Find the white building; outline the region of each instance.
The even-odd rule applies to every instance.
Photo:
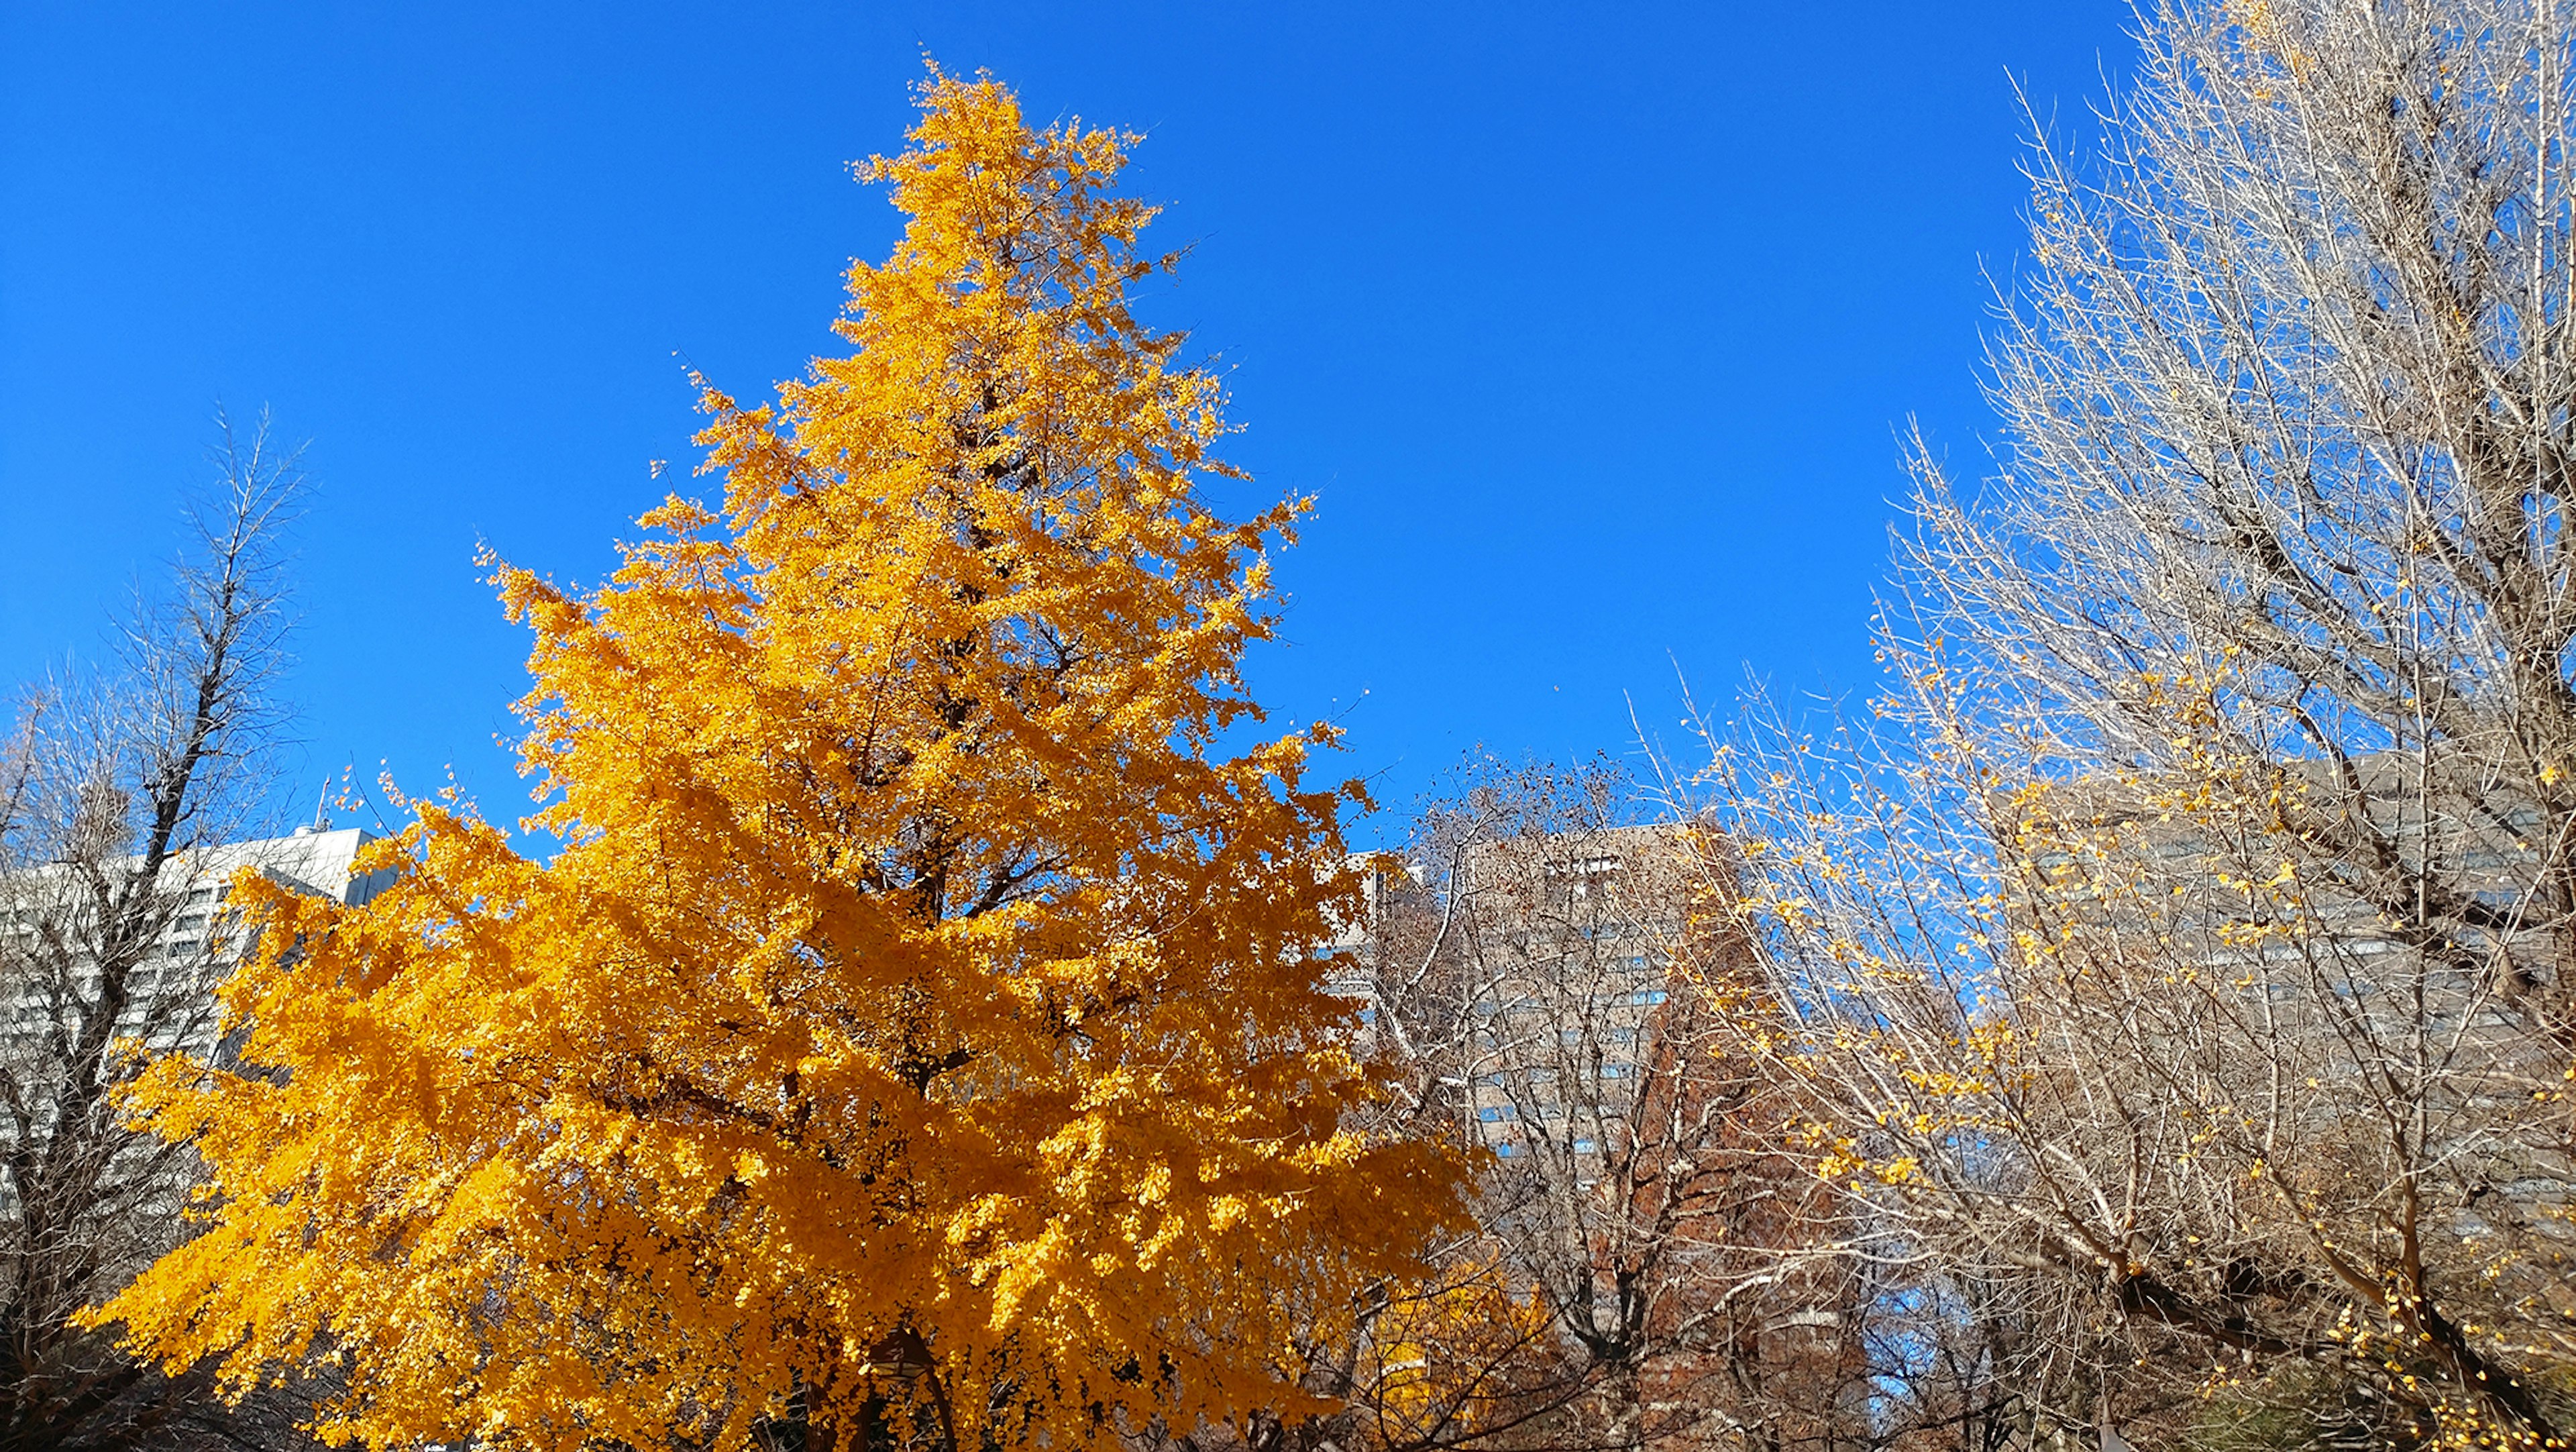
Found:
[[[354,859],[373,835],[357,828],[332,830],[307,827],[284,837],[238,842],[174,855],[150,890],[131,889],[65,862],[0,876],[0,1074],[29,1074],[35,1060],[58,1056],[62,1043],[79,1041],[112,986],[121,1000],[115,1036],[140,1040],[150,1049],[212,1048],[213,988],[237,965],[248,944],[233,928],[238,920],[226,905],[233,879],[248,868],[297,892],[357,905],[384,888],[391,873],[358,874]],[[97,955],[112,936],[117,902],[144,945],[120,983],[110,984]]]

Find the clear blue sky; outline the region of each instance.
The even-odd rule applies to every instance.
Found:
[[[1973,387],[1988,286],[2020,253],[2015,77],[2072,123],[2130,63],[2119,0],[1584,6],[1355,4],[131,5],[0,2],[0,684],[101,644],[103,613],[174,546],[177,491],[198,474],[211,406],[272,407],[324,486],[302,531],[297,733],[308,779],[353,762],[423,790],[448,766],[505,821],[523,798],[500,749],[525,650],[471,563],[477,540],[560,578],[595,579],[661,489],[646,461],[692,457],[679,353],[736,393],[758,394],[827,347],[845,260],[884,253],[899,219],[845,164],[899,145],[922,55],[1012,82],[1029,109],[1147,131],[1132,183],[1167,207],[1159,238],[1196,251],[1151,311],[1230,369],[1237,447],[1260,492],[1321,496],[1304,544],[1280,560],[1291,644],[1256,661],[1256,687],[1283,720],[1333,715],[1350,729],[1350,765],[1400,805],[1472,745],[1563,755],[1630,745],[1629,700],[1657,727],[1676,717],[1675,661],[1703,695],[1725,698],[1751,669],[1787,690],[1866,690],[1868,604],[1902,477],[1893,431],[1913,413],[1965,463],[1990,425]]]

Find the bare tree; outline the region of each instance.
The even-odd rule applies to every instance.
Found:
[[[2300,1407],[2306,1436],[2559,1445],[2576,1355],[2576,1154],[2566,1097],[2576,1015],[2576,592],[2565,509],[2576,440],[2576,220],[2570,188],[2574,8],[2560,0],[2159,0],[2142,11],[2143,67],[2093,161],[2035,150],[2032,269],[1994,344],[1992,398],[2007,427],[1992,475],[1965,492],[1922,450],[1918,521],[1883,641],[1898,681],[1868,730],[1816,743],[1757,729],[1720,755],[1718,777],[1754,856],[1744,903],[1779,1011],[1807,1025],[1772,1061],[1819,1125],[1817,1168],[1920,1276],[1927,1335],[1956,1335],[2018,1405],[2016,1437],[2192,1426]]]
[[[161,1445],[232,1445],[255,1432],[273,1444],[291,1423],[273,1408],[228,1414],[215,1407],[202,1379],[143,1367],[75,1320],[177,1239],[180,1204],[195,1170],[189,1149],[129,1132],[119,1120],[118,1092],[150,1051],[214,1051],[217,1031],[214,986],[231,956],[222,877],[251,863],[238,850],[271,805],[286,584],[282,543],[304,485],[294,454],[277,449],[264,416],[246,435],[219,418],[218,481],[188,509],[189,542],[161,595],[141,601],[120,627],[109,668],[61,673],[28,689],[0,771],[0,1200],[0,1449],[125,1447],[148,1435]]]
[[[1505,1338],[1475,1337],[1481,1379],[1431,1378],[1456,1393],[1486,1398],[1469,1413],[1429,1395],[1410,1408],[1415,1439],[1434,1427],[1448,1445],[1625,1448],[1659,1446],[1836,1447],[1858,1436],[1863,1376],[1850,1341],[1857,1302],[1835,1237],[1812,1219],[1819,1188],[1778,1148],[1777,1106],[1746,1061],[1721,1056],[1718,1012],[1698,987],[1745,971],[1744,945],[1724,916],[1697,911],[1694,831],[1654,817],[1622,772],[1601,762],[1577,769],[1472,762],[1457,793],[1424,812],[1411,850],[1422,889],[1414,911],[1383,913],[1374,997],[1421,1090],[1428,1126],[1489,1154],[1475,1240],[1457,1249],[1462,1273],[1506,1288],[1478,1318]],[[1418,1357],[1439,1354],[1420,1335],[1402,1340]],[[1381,1443],[1402,1444],[1403,1432],[1382,1427]]]

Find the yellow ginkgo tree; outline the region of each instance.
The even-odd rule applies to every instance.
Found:
[[[209,1166],[201,1233],[95,1314],[168,1363],[217,1357],[235,1386],[322,1358],[347,1378],[320,1430],[381,1445],[470,1437],[498,1446],[852,1446],[886,1436],[947,1445],[1092,1445],[1124,1431],[1317,1410],[1301,1357],[1457,1212],[1457,1172],[1433,1151],[1355,1132],[1379,1084],[1345,1047],[1349,1009],[1321,991],[1319,946],[1359,903],[1336,821],[1357,790],[1309,780],[1325,726],[1260,740],[1238,667],[1274,619],[1264,545],[1287,536],[1301,503],[1229,522],[1202,497],[1224,429],[1218,383],[1130,313],[1133,286],[1171,263],[1137,246],[1153,209],[1111,191],[1131,137],[1072,124],[1033,129],[1005,87],[933,74],[907,151],[863,166],[910,218],[890,260],[850,269],[845,356],[820,360],[770,408],[705,391],[707,471],[723,477],[722,510],[675,498],[647,515],[611,584],[584,594],[502,567],[502,599],[535,633],[524,755],[558,851],[533,857],[456,801],[430,802],[374,862],[400,869],[391,889],[353,909],[245,883],[260,950],[227,990],[240,1064],[160,1063],[130,1107]]]

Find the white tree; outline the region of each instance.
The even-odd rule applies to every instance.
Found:
[[[2091,160],[2033,151],[2032,264],[1994,346],[1992,397],[2006,427],[1990,476],[1964,489],[1922,450],[1918,522],[1882,643],[1898,678],[1871,730],[1834,745],[1755,731],[1720,760],[1740,831],[1760,846],[1748,898],[1779,1006],[1810,1026],[1775,1061],[1809,1098],[1818,1166],[1914,1260],[1927,1287],[1978,1287],[2023,1426],[2087,1429],[2298,1400],[2333,1425],[2400,1442],[2451,1432],[2537,1446],[2574,1431],[2562,1396],[2576,1353],[2568,1072],[2576,1022],[2576,584],[2565,510],[2576,441],[2576,219],[2569,187],[2576,9],[2558,0],[2164,0],[2143,10],[2140,76]]]

